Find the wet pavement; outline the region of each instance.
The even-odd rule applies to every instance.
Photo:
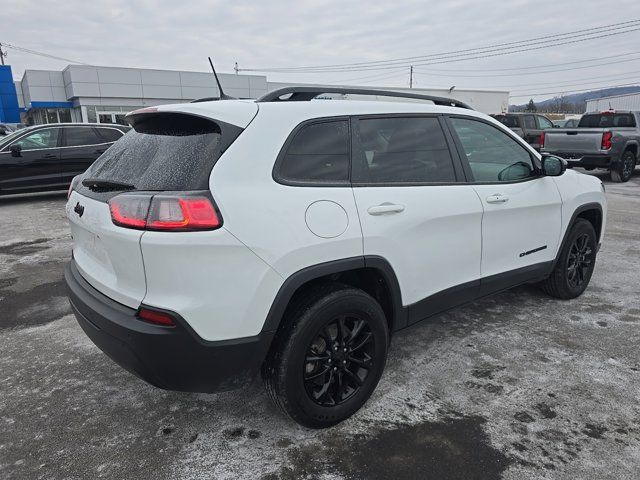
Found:
[[[162,391],[146,384],[115,365],[87,339],[70,313],[62,277],[63,265],[70,255],[70,239],[63,209],[65,194],[0,198],[0,479],[62,478],[369,479],[565,479],[569,478],[636,479],[640,477],[640,261],[640,168],[628,184],[612,184],[605,174],[610,217],[591,285],[582,297],[569,302],[550,299],[533,286],[520,287],[433,318],[394,336],[386,371],[373,397],[359,413],[337,427],[322,431],[307,430],[286,419],[272,406],[258,381],[238,391],[215,394],[189,394]]]

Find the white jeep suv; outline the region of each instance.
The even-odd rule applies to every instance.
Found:
[[[355,413],[370,396],[382,375],[391,334],[447,309],[526,282],[539,282],[552,297],[568,299],[582,294],[590,280],[605,224],[606,202],[600,179],[566,170],[561,158],[540,155],[502,124],[456,100],[394,92],[296,87],[273,92],[256,101],[222,100],[146,108],[127,115],[133,128],[72,184],[66,209],[73,237],[73,257],[65,271],[71,303],[81,327],[97,346],[123,367],[159,388],[185,391],[210,392],[240,386],[260,370],[273,400],[296,421],[314,429],[333,425]],[[315,96],[336,93],[422,98],[423,102],[319,100]]]

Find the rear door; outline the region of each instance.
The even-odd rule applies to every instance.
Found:
[[[59,142],[61,129],[56,127],[40,128],[21,137],[5,146],[0,153],[0,191],[7,193],[30,190],[43,190],[58,188],[62,185],[59,163],[60,153]],[[12,147],[17,147],[21,149],[15,153],[10,152]]]
[[[536,120],[536,116],[532,114],[523,115],[522,121],[524,133],[523,137],[531,146],[537,150],[541,149],[540,148],[540,134],[542,130],[540,129]]]
[[[380,256],[388,260],[395,272],[400,285],[403,306],[409,305],[410,323],[452,306],[452,296],[446,295],[454,287],[465,286],[453,303],[463,301],[465,293],[472,298],[479,283],[480,273],[482,206],[472,185],[463,184],[463,173],[456,155],[450,148],[451,143],[438,116],[378,116],[357,118],[353,122],[352,184],[363,233],[364,254]],[[442,301],[434,300],[438,292]]]
[[[464,156],[468,176],[473,182],[473,187],[482,201],[484,212],[482,223],[482,277],[491,291],[491,282],[506,280],[507,284],[518,275],[527,276],[529,272],[554,259],[559,244],[561,224],[561,198],[553,178],[540,175],[537,160],[523,145],[493,124],[477,118],[451,117],[450,122],[459,149]],[[510,277],[495,277],[508,272],[512,273]],[[519,283],[517,279],[512,283]]]
[[[103,140],[93,126],[89,125],[85,126],[67,126],[62,129],[62,145],[60,163],[62,181],[66,183],[70,183],[74,176],[78,175],[84,172],[111,144]]]

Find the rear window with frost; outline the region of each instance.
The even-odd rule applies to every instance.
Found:
[[[132,184],[136,190],[167,191],[203,190],[208,188],[210,173],[215,163],[222,153],[237,137],[242,129],[233,125],[184,114],[169,113],[165,114],[156,113],[132,118],[134,127],[104,153],[83,175],[83,179],[90,178]]]

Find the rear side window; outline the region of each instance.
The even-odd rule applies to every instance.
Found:
[[[524,119],[524,124],[525,128],[530,129],[537,129],[537,127],[535,119],[533,115],[525,115],[523,121]]]
[[[106,143],[114,142],[121,138],[123,134],[122,132],[116,129],[112,128],[97,128],[98,132],[103,142],[108,142]]]
[[[137,116],[133,118],[134,128],[116,142],[88,169],[83,178],[87,178],[133,184],[136,190],[171,191],[203,190],[208,189],[211,170],[223,151],[233,142],[242,131],[241,127],[184,114],[170,113],[156,113]]]
[[[359,141],[361,149],[357,158],[354,158],[354,183],[380,184],[389,183],[400,184],[443,183],[456,181],[451,155],[443,132],[437,117],[416,117],[394,118],[360,119],[358,123],[359,127]]]
[[[94,145],[102,143],[102,141],[97,135],[93,128],[87,127],[70,127],[64,128],[65,142],[65,146],[69,146],[71,147],[75,146]]]
[[[604,113],[600,114],[587,114],[582,117],[577,127],[586,128],[596,128],[619,127],[635,127],[636,123],[633,114],[627,113],[621,114]]]
[[[288,145],[275,170],[275,177],[284,183],[291,182],[348,183],[350,150],[349,124],[347,120],[336,120],[304,125],[294,136]]]

